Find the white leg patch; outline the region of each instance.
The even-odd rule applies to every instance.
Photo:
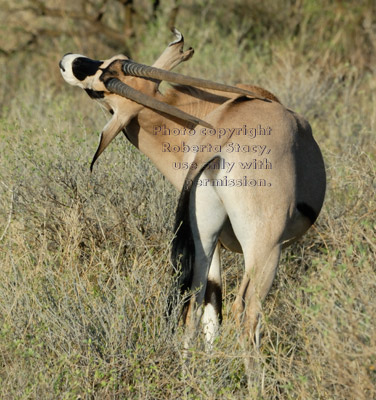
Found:
[[[205,307],[204,313],[202,318],[203,328],[206,340],[207,350],[211,350],[213,346],[214,341],[218,335],[219,325],[219,318],[217,313],[213,306],[209,302]]]

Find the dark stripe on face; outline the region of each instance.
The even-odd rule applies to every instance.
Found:
[[[312,207],[305,203],[298,203],[297,206],[298,211],[303,215],[309,219],[312,225],[316,220],[318,215]]]
[[[89,98],[95,99],[99,99],[104,98],[104,91],[97,91],[90,89],[85,89],[86,93],[91,97]]]
[[[206,289],[205,294],[204,304],[206,305],[210,303],[213,307],[219,318],[219,322],[222,323],[222,291],[220,285],[216,282],[208,280]]]
[[[98,68],[102,65],[102,61],[92,60],[91,59],[84,57],[78,57],[73,61],[72,66],[72,71],[74,75],[78,80],[83,81],[87,76],[91,76],[95,74],[98,70]]]

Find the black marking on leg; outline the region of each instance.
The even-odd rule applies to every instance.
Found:
[[[222,323],[222,293],[221,286],[216,282],[209,280],[208,280],[206,289],[205,294],[204,303],[206,307],[207,303],[212,305],[219,318],[219,322]]]
[[[306,203],[298,203],[297,206],[297,208],[299,212],[310,220],[311,224],[313,224],[316,220],[318,216],[318,213],[310,206]]]

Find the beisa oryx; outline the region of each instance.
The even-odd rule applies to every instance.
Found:
[[[130,142],[150,158],[155,165],[181,193],[176,215],[176,235],[173,243],[172,256],[175,264],[181,266],[180,290],[194,293],[185,306],[184,319],[187,326],[187,346],[201,320],[209,348],[216,335],[221,319],[222,294],[221,287],[220,246],[244,254],[245,271],[233,308],[234,316],[244,335],[258,344],[261,305],[273,282],[282,248],[298,239],[315,221],[323,204],[326,184],[325,170],[321,153],[312,135],[310,126],[304,118],[283,106],[273,94],[259,87],[247,85],[230,86],[174,73],[170,70],[193,55],[193,49],[183,50],[183,36],[175,30],[177,39],[171,43],[151,67],[134,62],[124,55],[118,55],[103,61],[93,60],[78,54],[66,54],[59,63],[62,75],[69,84],[81,87],[93,98],[103,104],[113,116],[102,131],[99,145],[90,167],[119,132],[123,131]],[[175,84],[163,94],[159,90],[161,80]]]

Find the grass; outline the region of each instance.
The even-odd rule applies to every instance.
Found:
[[[358,40],[352,33],[365,34],[360,23],[370,3],[362,1],[351,18],[344,7],[338,17],[332,5],[321,12],[310,1],[303,2],[304,7],[281,14],[289,27],[300,26],[294,36],[284,26],[271,25],[269,12],[262,13],[262,25],[256,22],[253,31],[233,8],[234,29],[226,31],[214,23],[226,17],[230,7],[243,4],[247,13],[246,2],[234,1],[220,8],[193,2],[181,10],[179,26],[196,55],[178,71],[232,83],[239,79],[264,86],[272,91],[288,106],[308,116],[324,155],[328,177],[328,189],[323,211],[314,227],[302,239],[284,252],[277,277],[264,308],[263,339],[252,378],[256,385],[248,387],[243,363],[244,349],[240,346],[230,311],[243,268],[241,257],[224,251],[224,324],[211,354],[204,353],[202,336],[198,338],[189,363],[185,363],[181,353],[182,331],[172,334],[170,324],[163,316],[172,279],[169,257],[172,223],[178,195],[147,159],[119,136],[100,158],[93,174],[89,174],[89,163],[96,147],[98,135],[107,118],[82,92],[64,86],[58,74],[56,62],[63,53],[76,49],[66,47],[70,40],[47,42],[41,55],[17,54],[2,65],[1,85],[9,95],[1,94],[0,145],[0,399],[264,399],[376,399],[376,239],[375,165],[376,81],[375,70],[368,66],[373,54],[371,50],[358,53],[357,63],[349,64]],[[170,38],[161,18],[155,25],[147,26],[133,57],[150,64]],[[337,23],[337,36],[321,27],[328,18]],[[316,29],[316,37],[308,28],[309,23]],[[326,53],[325,62],[316,61]]]

